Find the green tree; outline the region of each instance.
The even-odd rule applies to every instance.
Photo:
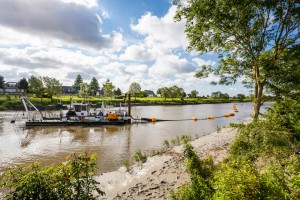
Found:
[[[83,80],[80,74],[78,74],[74,82],[73,86],[72,86],[75,93],[77,94],[79,92],[80,88],[80,84],[83,83]]]
[[[264,89],[270,77],[269,72],[274,70],[278,67],[277,63],[281,58],[284,51],[299,42],[300,35],[299,31],[300,25],[300,17],[299,2],[292,0],[280,0],[268,1],[250,0],[242,1],[222,0],[214,1],[198,0],[178,1],[174,0],[178,6],[178,10],[175,19],[179,21],[183,18],[186,18],[186,31],[190,44],[188,48],[189,51],[195,50],[204,53],[212,51],[220,53],[221,59],[217,67],[209,66],[201,66],[201,69],[197,72],[196,76],[200,78],[205,77],[212,73],[216,75],[220,75],[220,84],[231,84],[236,82],[238,78],[242,76],[249,80],[254,86],[255,105],[254,106],[254,120],[258,119],[260,108],[263,102]],[[262,54],[267,51],[270,55],[270,61],[267,65],[263,65]]]
[[[89,96],[90,92],[91,94],[90,85],[86,83],[81,83],[80,85],[79,96],[84,98],[84,102],[87,102],[87,100]]]
[[[129,87],[130,93],[135,97],[135,101],[137,96],[141,91],[141,87],[138,83],[134,82],[132,84],[131,82],[130,89]]]
[[[172,86],[168,88],[170,96],[172,99],[173,100],[175,98],[182,97],[182,96],[184,92],[183,88],[177,87],[179,86],[173,85],[175,86]]]
[[[240,102],[241,100],[241,102],[244,101],[245,97],[246,98],[244,94],[237,94],[236,98],[237,96],[237,100],[238,98]]]
[[[156,93],[166,100],[166,97],[167,99],[170,95],[169,89],[166,87],[161,87],[163,88],[159,88]]]
[[[273,75],[272,76],[267,83],[268,91],[272,92],[274,94],[278,97],[289,97],[295,99],[300,98],[300,61],[299,57],[300,53],[300,45],[296,45],[291,48],[286,50],[277,65],[278,65],[277,69],[269,72]]]
[[[191,95],[189,95],[193,98],[196,98],[199,93],[197,90],[192,90],[191,93]]]
[[[109,79],[107,79],[107,81],[103,84],[104,96],[113,98],[114,91],[115,87]]]
[[[4,86],[5,81],[3,76],[0,75],[0,88],[3,88]]]
[[[45,86],[44,92],[45,91],[50,98],[52,104],[53,95],[58,95],[62,93],[62,85],[59,80],[55,79],[56,78],[52,78],[45,76],[47,77],[43,77],[43,81]]]
[[[20,89],[24,89],[26,91],[28,88],[28,83],[26,79],[27,78],[23,78],[19,80],[21,81],[18,82],[18,88]]]
[[[41,102],[42,100],[42,96],[44,93],[44,89],[43,78],[39,76],[40,77],[35,77],[33,74],[28,80],[29,85],[28,88],[30,92],[34,94],[38,97],[41,97]]]
[[[123,95],[122,94],[122,93],[120,89],[121,88],[117,88],[117,91],[116,89],[114,94],[117,96]]]
[[[95,96],[96,94],[99,89],[99,84],[96,78],[94,77],[93,77],[90,83],[90,90],[92,95]]]

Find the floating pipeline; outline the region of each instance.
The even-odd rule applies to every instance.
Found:
[[[138,120],[149,122],[160,122],[175,121],[186,121],[193,120],[191,121],[206,120],[211,120],[219,118],[223,118],[225,116],[216,116],[218,117],[213,116],[209,116],[205,118],[201,118],[193,117],[190,119],[165,119],[149,118],[141,118]],[[138,119],[133,119],[136,120]]]

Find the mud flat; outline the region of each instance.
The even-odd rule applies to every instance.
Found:
[[[162,155],[153,156],[148,158],[146,162],[142,166],[134,165],[128,173],[123,166],[119,170],[112,172],[102,174],[96,178],[100,183],[100,188],[107,194],[99,199],[108,199],[109,200],[138,199],[144,200],[147,199],[168,199],[170,191],[175,189],[190,181],[184,165],[184,160],[182,150],[182,145],[180,146],[175,146]],[[237,129],[229,128],[224,128],[219,131],[213,133],[202,137],[191,142],[196,152],[203,157],[211,154],[215,163],[221,162],[225,158],[228,156],[229,145],[235,137],[237,133]]]

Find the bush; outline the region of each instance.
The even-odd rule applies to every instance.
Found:
[[[0,188],[9,189],[9,191],[3,199],[95,199],[100,195],[106,194],[100,190],[97,186],[99,184],[94,178],[94,173],[96,169],[96,155],[88,156],[87,153],[83,155],[71,155],[69,160],[56,166],[49,166],[41,167],[40,163],[34,163],[28,166],[16,166],[4,173],[0,180]],[[93,195],[97,193],[97,197]]]
[[[191,180],[191,184],[188,184],[175,191],[170,192],[170,198],[174,200],[185,199],[183,200],[204,199],[211,199],[213,194],[214,190],[211,185],[212,176],[212,172],[214,167],[213,162],[211,157],[209,157],[205,160],[201,161],[198,156],[193,149],[192,145],[185,141],[184,149],[184,153],[186,169],[190,176]]]
[[[259,175],[257,171],[254,166],[252,166],[250,162],[246,160],[239,162],[234,162],[223,164],[221,168],[215,175],[213,184],[215,189],[217,188],[216,192],[213,198],[216,199],[237,199],[242,200],[255,199],[259,199],[260,195]]]

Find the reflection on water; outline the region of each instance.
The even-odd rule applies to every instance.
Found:
[[[163,147],[162,141],[166,139],[170,140],[179,135],[187,134],[194,138],[196,134],[200,136],[204,135],[216,130],[217,126],[227,125],[231,122],[248,119],[252,109],[252,104],[247,103],[237,105],[240,112],[234,117],[230,118],[223,118],[212,120],[204,120],[194,121],[190,120],[182,121],[177,121],[137,124],[118,126],[86,127],[38,127],[27,129],[24,128],[24,119],[18,119],[14,125],[9,122],[14,114],[13,112],[0,112],[0,170],[9,165],[19,163],[28,163],[38,161],[48,164],[64,161],[67,156],[71,153],[82,153],[85,151],[90,151],[98,154],[98,165],[101,172],[112,171],[120,167],[125,159],[130,159],[130,155],[137,149],[144,151],[149,151]],[[204,118],[210,115],[219,116],[232,111],[232,104],[216,104],[212,105],[197,105],[175,106],[153,106],[133,107],[133,116],[146,117],[155,117],[159,119],[190,119],[193,117]]]

